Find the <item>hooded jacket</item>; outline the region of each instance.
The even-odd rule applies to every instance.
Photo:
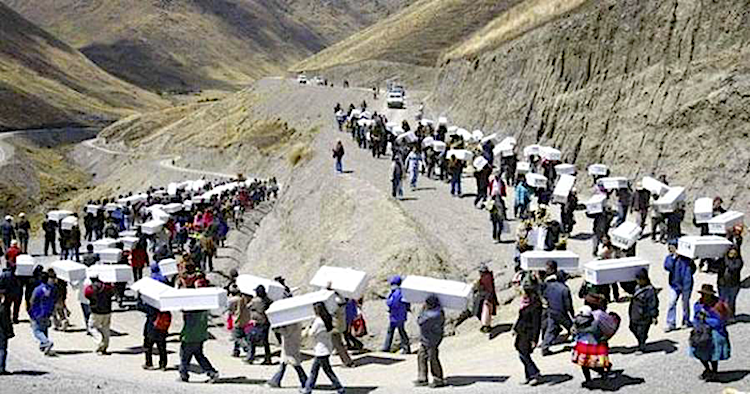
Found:
[[[403,301],[403,299],[400,287],[394,287],[390,293],[386,301],[387,308],[388,306],[390,322],[393,324],[397,324],[405,322],[407,319],[407,313],[410,308],[410,304]]]
[[[420,330],[420,341],[423,346],[430,348],[439,346],[443,339],[444,333],[445,317],[442,309],[439,305],[431,309],[423,309],[418,318],[418,322]]]
[[[678,255],[676,254],[669,254],[665,259],[664,266],[665,270],[669,272],[669,283],[672,288],[676,290],[685,290],[690,291],[693,287],[693,275],[696,271],[696,267],[693,261],[683,256]]]

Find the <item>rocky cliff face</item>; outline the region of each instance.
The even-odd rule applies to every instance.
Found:
[[[691,198],[720,195],[736,209],[747,210],[750,190],[750,68],[747,63],[750,58],[750,2],[746,0],[705,1],[695,0],[640,1],[636,0],[592,0],[572,12],[471,59],[449,59],[442,62],[433,97],[436,112],[446,113],[456,124],[515,135],[521,146],[532,143],[550,144],[563,150],[564,161],[578,164],[579,172],[589,164],[599,162],[609,164],[615,174],[634,178],[654,174],[667,174],[671,184],[689,187]]]

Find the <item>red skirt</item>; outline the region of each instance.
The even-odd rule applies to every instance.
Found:
[[[611,367],[611,363],[609,359],[609,350],[608,343],[604,342],[597,344],[589,344],[578,341],[573,351],[571,360],[573,363],[583,367],[594,368],[607,368]]]

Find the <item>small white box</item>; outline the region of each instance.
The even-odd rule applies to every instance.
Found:
[[[479,156],[474,159],[474,160],[472,164],[476,171],[481,171],[488,163],[488,162],[483,156]]]
[[[700,224],[704,224],[709,222],[713,217],[713,199],[705,197],[707,198],[698,198],[694,203],[694,218],[696,223]]]
[[[606,176],[608,173],[608,168],[606,165],[600,164],[593,164],[588,167],[588,173],[593,176]]]
[[[183,205],[179,203],[172,203],[165,205],[163,208],[164,212],[168,214],[175,214],[179,212],[183,209]]]
[[[604,189],[609,190],[614,190],[628,187],[628,179],[624,177],[607,177],[605,178],[601,178],[598,182]]]
[[[521,254],[521,268],[524,270],[545,270],[547,262],[554,261],[557,263],[558,269],[567,272],[576,272],[580,270],[579,261],[579,256],[571,251],[545,251],[535,250],[533,251],[528,251]]]
[[[97,274],[102,282],[109,283],[128,283],[133,281],[133,274],[132,269],[129,265],[123,264],[97,264],[87,268],[87,275],[90,279],[91,275]]]
[[[396,139],[399,142],[414,143],[418,141],[418,137],[416,135],[413,131],[409,131],[398,136]]]
[[[115,248],[110,248],[106,249],[100,250],[96,252],[99,256],[102,263],[115,264],[119,262],[122,255],[122,250]]]
[[[630,249],[640,238],[643,229],[633,222],[625,222],[616,228],[611,230],[610,233],[612,244],[617,247],[624,250]]]
[[[553,192],[553,196],[554,202],[562,203],[562,204],[566,203],[571,190],[574,186],[576,179],[573,175],[560,175]]]
[[[459,160],[463,161],[468,163],[469,162],[473,160],[473,153],[467,150],[463,149],[452,149],[447,152],[447,158],[450,158],[454,156]]]
[[[732,242],[723,237],[717,236],[684,236],[679,239],[677,253],[691,259],[716,258],[723,257],[733,244]]]
[[[169,277],[178,274],[178,267],[176,259],[168,258],[158,262],[159,268],[161,272],[165,277]]]
[[[46,264],[38,262],[30,255],[18,255],[16,261],[16,276],[22,277],[33,276],[33,271],[36,266],[41,265],[46,269]]]
[[[443,308],[458,310],[466,310],[472,291],[472,286],[462,282],[438,279],[420,276],[409,275],[403,281],[401,285],[401,290],[404,301],[410,303],[424,303],[429,296],[433,294],[437,296]]]
[[[471,133],[467,130],[462,128],[458,128],[456,131],[456,135],[457,133],[464,141],[469,142],[472,138],[472,133]]]
[[[708,221],[709,229],[710,234],[726,234],[726,232],[735,226],[744,223],[744,213],[739,212],[735,211],[728,211],[715,217]]]
[[[215,287],[205,287],[207,288],[185,289],[175,289],[159,294],[158,299],[161,311],[196,311],[222,309],[226,307],[227,303],[227,294],[226,290]]]
[[[152,221],[155,220],[165,223],[171,218],[170,214],[161,209],[153,209],[155,210],[151,210]]]
[[[526,183],[530,186],[537,188],[546,188],[547,184],[547,178],[543,175],[532,173],[526,173],[525,176]]]
[[[422,147],[425,148],[432,146],[433,142],[435,142],[434,138],[432,137],[427,137],[422,140]]]
[[[434,151],[439,152],[444,152],[447,148],[447,146],[445,142],[439,141],[434,141],[431,146]]]
[[[145,277],[134,283],[129,287],[139,295],[142,301],[161,311],[162,310],[161,299],[162,294],[177,290],[163,283],[148,277]]]
[[[542,147],[541,146],[537,144],[533,144],[533,145],[526,146],[523,151],[525,157],[529,157],[534,155],[537,156],[539,155]]]
[[[509,157],[514,155],[514,147],[506,144],[501,143],[493,148],[493,151],[494,155],[502,157]]]
[[[367,287],[370,278],[367,272],[346,268],[327,266],[321,266],[311,280],[310,285],[322,288],[327,288],[330,282],[331,288],[345,298],[358,299],[362,297]]]
[[[642,269],[649,269],[650,263],[642,259],[635,257],[630,258],[601,260],[592,261],[584,265],[585,277],[586,282],[596,285],[604,285],[619,282],[626,282],[635,281],[637,273]]]
[[[161,231],[166,222],[159,220],[151,220],[146,222],[141,225],[141,230],[144,234],[151,235],[155,234]]]
[[[116,247],[118,242],[116,239],[108,238],[102,238],[102,239],[95,241],[91,243],[93,245],[94,249],[95,252],[99,252],[103,250],[110,249],[112,249]]]
[[[520,175],[525,174],[530,172],[531,166],[530,162],[526,162],[522,161],[521,162],[517,162],[516,169],[516,173]]]
[[[671,187],[662,197],[657,200],[654,204],[655,209],[659,212],[666,213],[674,212],[678,207],[682,203],[683,203],[686,197],[685,190],[683,187]]]
[[[61,224],[61,228],[64,230],[71,230],[73,227],[78,225],[78,218],[74,216],[69,216],[62,219]]]
[[[158,197],[164,197],[168,195],[167,191],[163,189],[158,189],[160,190],[153,191],[152,194],[153,196]]]
[[[127,249],[132,249],[135,244],[139,241],[139,238],[135,237],[122,237],[117,241],[122,242],[124,248]]]
[[[242,274],[237,277],[237,285],[239,289],[243,294],[256,295],[255,289],[262,285],[265,289],[268,296],[271,300],[276,301],[285,298],[285,288],[278,282],[268,279],[251,275]]]
[[[47,218],[56,222],[58,222],[69,216],[73,216],[73,212],[65,210],[52,210],[47,213]]]
[[[123,231],[119,233],[120,237],[137,237],[137,231],[131,230],[127,230],[129,231]]]
[[[111,212],[119,209],[122,210],[123,206],[122,204],[113,203],[109,203],[105,205],[105,209],[107,212]]]
[[[550,147],[544,147],[540,148],[540,154],[542,158],[548,161],[560,161],[561,159],[561,151],[557,149]]]
[[[447,126],[448,122],[448,121],[447,117],[444,116],[440,116],[438,119],[438,124],[443,126]]]
[[[546,242],[547,232],[548,232],[546,227],[541,227],[537,226],[532,228],[527,237],[529,244],[533,246],[534,250],[540,251],[544,251],[546,245],[545,240]]]
[[[584,203],[586,205],[586,209],[588,214],[595,214],[602,213],[604,209],[604,204],[606,199],[606,195],[599,193],[597,193]]]
[[[51,264],[51,266],[58,278],[70,283],[75,283],[82,282],[86,277],[86,266],[82,264],[71,261],[56,261]]]
[[[651,177],[646,176],[642,180],[642,184],[644,188],[654,195],[657,199],[661,196],[665,194],[670,189],[667,185]]]
[[[98,211],[102,209],[102,206],[98,205],[94,205],[88,204],[90,205],[86,205],[85,210],[86,213],[90,213],[95,215],[99,212]]]
[[[555,171],[557,175],[568,175],[575,176],[577,172],[576,166],[572,164],[568,164],[564,163],[563,164],[559,164],[555,166]]]
[[[334,291],[321,290],[320,291],[283,299],[273,302],[266,312],[267,316],[272,328],[279,327],[314,319],[315,315],[313,308],[314,303],[322,302],[330,313],[335,313],[338,307]]]

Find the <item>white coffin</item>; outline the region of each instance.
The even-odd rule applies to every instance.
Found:
[[[170,259],[165,259],[158,262],[159,267],[162,274],[166,277],[170,277],[178,274],[178,267],[176,259],[168,258]]]
[[[95,252],[99,252],[103,250],[115,248],[118,242],[117,240],[110,238],[105,238],[98,240],[91,243],[93,245],[94,249]]]
[[[123,247],[126,249],[132,249],[135,244],[139,241],[139,238],[135,237],[120,237],[118,241],[123,243]]]
[[[603,194],[597,193],[584,203],[586,206],[587,213],[591,214],[595,214],[602,213],[604,208],[604,203],[607,197]]]
[[[73,216],[73,212],[65,210],[52,210],[54,211],[49,211],[47,214],[47,218],[54,221],[58,222],[63,219],[69,216]]]
[[[85,206],[85,211],[86,213],[97,214],[97,213],[102,207],[98,205],[90,205],[92,204]]]
[[[667,185],[659,181],[654,178],[646,176],[642,179],[642,183],[643,187],[651,193],[657,198],[661,196],[666,193],[670,189]]]
[[[128,203],[134,204],[138,202],[142,202],[147,200],[148,196],[143,193],[123,198],[117,200],[117,203],[124,205]]]
[[[478,143],[481,142],[483,142],[484,134],[481,130],[476,130],[471,133],[471,140]]]
[[[123,205],[115,203],[109,203],[105,205],[105,210],[109,212],[115,211],[115,210],[124,208],[123,207]]]
[[[409,275],[404,279],[401,285],[401,289],[404,301],[410,303],[424,303],[429,296],[433,294],[437,296],[443,308],[458,310],[466,310],[472,291],[472,286],[462,282],[438,279],[420,276]]]
[[[574,186],[576,180],[575,176],[563,174],[559,178],[553,192],[553,198],[555,202],[562,203],[566,203],[571,190]]]
[[[483,144],[489,141],[494,141],[497,139],[497,135],[498,134],[494,133],[487,136],[485,136],[481,139],[481,143]]]
[[[602,178],[597,182],[607,190],[613,190],[623,188],[627,188],[628,184],[628,179],[624,177],[605,177],[607,178]]]
[[[534,144],[532,145],[526,146],[523,151],[525,157],[529,157],[533,155],[539,155],[542,147],[540,145]]]
[[[445,142],[439,141],[435,141],[432,143],[432,147],[434,151],[439,152],[444,152],[447,148],[447,146]]]
[[[567,164],[563,163],[565,164],[559,164],[555,166],[555,170],[558,175],[569,175],[573,176],[577,174],[576,166],[572,164]]]
[[[110,248],[101,250],[97,251],[97,253],[99,256],[102,263],[114,264],[118,263],[122,255],[122,250],[115,248]]]
[[[137,231],[131,230],[127,230],[129,231],[123,231],[119,233],[120,237],[137,237]]]
[[[261,285],[264,287],[269,298],[274,301],[283,299],[285,294],[285,288],[279,283],[273,280],[268,279],[251,275],[239,275],[236,281],[240,291],[244,294],[256,295],[255,289]]]
[[[739,212],[735,211],[728,211],[724,213],[715,217],[708,221],[709,229],[710,234],[726,234],[727,230],[728,230],[739,224],[744,224],[744,213]]]
[[[46,265],[42,262],[38,262],[30,255],[18,255],[16,261],[16,276],[22,277],[32,276],[34,268],[38,265],[42,265],[46,269]]]
[[[330,282],[331,289],[339,293],[341,296],[352,299],[358,299],[362,297],[367,287],[370,277],[366,272],[347,268],[327,266],[321,266],[311,280],[310,285],[322,288],[326,288]]]
[[[167,187],[167,191],[170,196],[174,196],[177,194],[178,190],[178,184],[173,182],[174,183],[170,183]]]
[[[162,294],[177,290],[165,284],[150,278],[146,277],[134,283],[130,287],[141,299],[145,303],[161,311],[162,305],[161,300]]]
[[[165,223],[171,218],[170,214],[161,209],[155,209],[151,211],[152,220],[160,221]]]
[[[71,261],[56,261],[51,264],[51,266],[58,278],[70,283],[77,283],[83,281],[86,277],[86,266],[82,264]]]
[[[664,213],[668,213],[673,212],[677,209],[678,205],[685,201],[686,196],[684,187],[672,187],[660,198],[654,203],[654,206],[657,211]]]
[[[452,149],[447,152],[447,156],[445,156],[449,158],[453,156],[454,156],[459,160],[466,162],[468,162],[472,161],[473,157],[473,153],[467,150],[461,149]]]
[[[593,261],[585,264],[584,270],[585,280],[590,283],[596,285],[604,285],[619,282],[626,282],[635,281],[637,273],[642,269],[648,270],[650,263],[642,259],[635,257],[630,258],[601,260]]]
[[[526,173],[525,175],[526,183],[530,186],[537,188],[546,188],[547,184],[547,178],[543,175],[532,173]]]
[[[488,164],[488,162],[484,157],[480,156],[476,157],[473,162],[473,168],[474,166],[475,170],[480,171]]]
[[[608,168],[606,165],[600,164],[593,164],[588,167],[588,173],[593,176],[606,176],[608,172]]]
[[[172,203],[165,205],[163,208],[164,212],[168,214],[174,214],[179,212],[183,209],[183,205],[179,203]]]
[[[732,242],[723,237],[717,236],[684,236],[679,239],[677,253],[691,259],[716,258],[723,257],[733,244]]]
[[[334,291],[321,290],[320,291],[283,299],[273,302],[266,312],[267,316],[272,328],[279,327],[314,319],[315,315],[313,305],[318,302],[324,303],[329,313],[334,313],[338,307]]]
[[[391,133],[395,136],[398,136],[404,133],[405,131],[402,127],[402,126],[398,125],[400,126],[396,126],[391,129]]]
[[[713,217],[713,199],[705,197],[707,198],[698,198],[694,203],[694,218],[696,223],[701,224],[708,223]]]
[[[528,241],[531,246],[533,246],[534,250],[543,251],[546,245],[545,243],[547,234],[547,227],[537,227],[539,226],[533,228],[529,233],[528,237]]]
[[[146,222],[141,225],[141,230],[144,234],[151,235],[155,234],[161,231],[165,223],[160,220],[151,220]]]
[[[643,229],[633,222],[625,222],[616,228],[611,230],[609,234],[613,245],[623,250],[630,249],[639,239]]]
[[[425,148],[432,146],[433,142],[435,141],[433,137],[427,137],[423,139],[422,143],[422,147]]]
[[[61,222],[61,228],[64,230],[71,230],[73,227],[78,225],[78,220],[79,219],[74,216],[69,216],[64,218]]]
[[[161,293],[158,297],[159,306],[161,311],[197,311],[221,309],[225,308],[227,304],[227,294],[226,290],[215,287],[206,287],[208,288],[186,289],[175,289]]]
[[[153,196],[158,197],[164,197],[167,195],[167,191],[163,189],[160,189],[153,192],[152,193]]]
[[[514,151],[516,144],[515,138],[511,137],[507,137],[503,139],[493,151],[497,155],[498,153],[502,157],[507,157],[514,156]]]
[[[458,128],[456,131],[456,135],[457,133],[463,140],[468,142],[469,141],[472,139],[472,133],[471,133],[467,130],[462,128]]]
[[[413,131],[409,131],[409,132],[402,134],[398,137],[397,136],[397,141],[402,142],[400,141],[405,141],[408,143],[415,143],[418,141],[418,137],[416,135]]]
[[[525,174],[529,172],[530,172],[530,170],[531,166],[529,162],[525,162],[521,161],[523,162],[518,162],[516,168],[516,173],[519,174]]]
[[[187,200],[183,202],[183,207],[184,205],[185,210],[189,211],[192,209],[193,205],[193,201],[189,200]]]
[[[426,127],[434,124],[434,122],[432,120],[428,119],[422,119],[421,118],[420,123],[423,127]]]
[[[557,149],[550,147],[542,147],[540,150],[540,154],[543,159],[550,161],[560,161],[561,159],[561,151]]]
[[[443,116],[440,116],[438,119],[438,124],[440,125],[447,126],[448,122],[448,121],[447,117]]]
[[[537,250],[533,251],[528,251],[521,254],[521,268],[524,270],[545,270],[547,261],[554,261],[558,264],[558,269],[567,272],[574,272],[579,271],[579,256],[571,251],[542,251]]]
[[[97,264],[87,268],[87,276],[91,277],[94,273],[98,274],[101,281],[107,283],[127,283],[133,281],[133,276],[132,269],[129,265],[123,264]]]

